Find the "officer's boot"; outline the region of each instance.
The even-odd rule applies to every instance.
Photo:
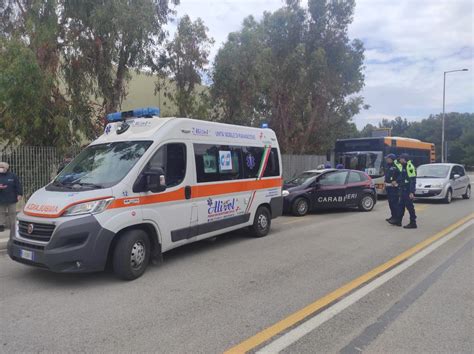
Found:
[[[0,232],[4,232],[5,230],[5,226],[4,225],[0,225]]]
[[[397,219],[398,218],[394,218],[390,220],[386,220],[392,225],[399,226],[402,226],[401,220]]]
[[[417,227],[416,221],[409,221],[411,222],[403,227],[406,229],[416,229]]]

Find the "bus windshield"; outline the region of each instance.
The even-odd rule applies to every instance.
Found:
[[[60,173],[51,184],[56,188],[75,189],[97,189],[110,187],[122,180],[135,164],[142,156],[152,143],[151,141],[129,141],[127,142],[115,142],[104,144],[93,145],[88,147],[84,150],[69,164]]]
[[[382,151],[358,151],[354,152],[345,152],[341,154],[341,158],[343,165],[347,168],[355,170],[363,171],[372,177],[379,177],[384,174],[383,167],[383,155]]]

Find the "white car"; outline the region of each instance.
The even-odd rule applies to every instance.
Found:
[[[464,199],[469,199],[471,194],[470,177],[467,175],[463,166],[457,164],[447,163],[436,163],[421,165],[417,168],[416,186],[415,199],[426,199],[441,200],[448,203],[452,202],[452,198],[461,197]]]

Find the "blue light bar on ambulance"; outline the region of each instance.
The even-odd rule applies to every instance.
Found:
[[[107,117],[107,121],[110,122],[115,122],[124,120],[127,118],[137,118],[146,117],[159,116],[160,112],[160,109],[156,107],[147,107],[145,108],[140,108],[129,111],[117,112],[108,114]]]

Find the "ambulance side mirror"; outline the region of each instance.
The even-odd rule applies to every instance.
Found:
[[[151,192],[154,193],[162,192],[162,191],[166,190],[166,183],[164,170],[160,168],[156,168],[145,172],[146,190]]]

